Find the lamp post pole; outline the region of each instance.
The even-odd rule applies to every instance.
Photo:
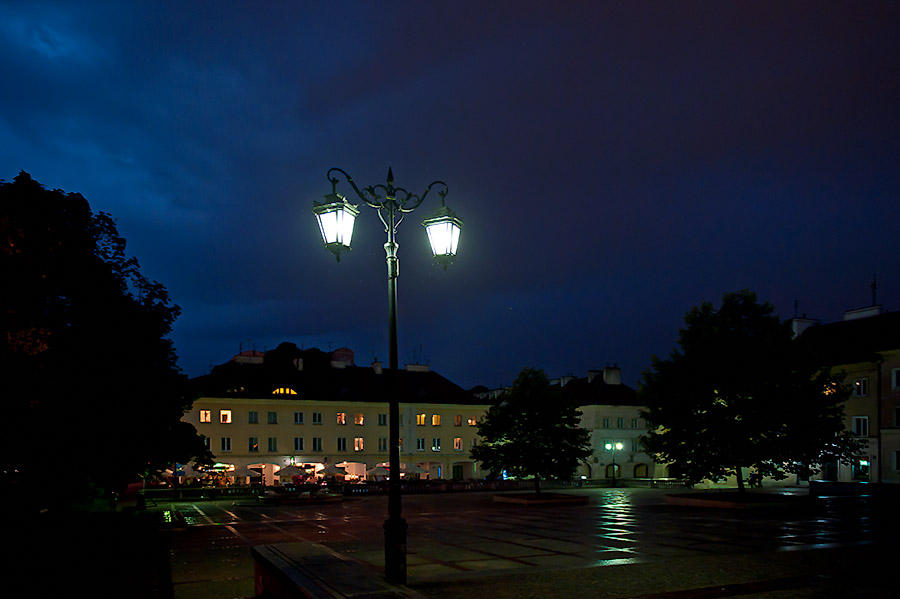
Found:
[[[462,222],[443,203],[448,190],[446,184],[441,181],[432,182],[420,197],[394,185],[392,170],[388,171],[386,184],[359,188],[347,172],[338,168],[331,168],[326,175],[332,184],[332,193],[325,196],[326,203],[314,203],[313,210],[318,219],[326,248],[332,251],[339,261],[341,252],[349,250],[353,226],[358,210],[337,193],[338,174],[342,175],[361,201],[376,210],[387,234],[387,242],[383,245],[386,253],[388,303],[389,357],[387,389],[389,396],[389,484],[388,519],[384,522],[385,544],[385,578],[395,584],[406,584],[406,543],[407,523],[402,517],[402,506],[400,488],[400,454],[397,310],[397,284],[399,265],[397,254],[396,229],[405,215],[418,208],[435,185],[442,202],[441,210],[423,223],[428,233],[435,259],[445,266],[453,260]],[[439,244],[446,240],[444,247]]]
[[[616,465],[615,456],[617,450],[621,450],[623,448],[623,444],[620,442],[616,442],[614,443],[606,443],[605,448],[609,451],[611,451],[612,455],[613,479],[612,486],[617,487],[616,480],[617,469]]]

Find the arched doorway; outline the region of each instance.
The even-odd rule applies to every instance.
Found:
[[[606,467],[606,478],[621,478],[621,473],[619,464],[608,464]]]
[[[647,464],[639,463],[634,466],[634,472],[633,474],[634,478],[647,478],[649,474],[649,470]]]

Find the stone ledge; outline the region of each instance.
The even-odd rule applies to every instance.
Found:
[[[251,547],[251,554],[254,560],[254,581],[256,597],[271,599],[308,599],[377,598],[382,599],[404,598],[408,599],[421,598],[419,594],[407,587],[392,585],[365,565],[314,543],[279,543]]]

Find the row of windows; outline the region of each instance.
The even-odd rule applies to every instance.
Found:
[[[361,412],[349,415],[345,412],[336,412],[336,425],[347,425],[351,418],[354,425],[363,426],[365,422],[365,416]],[[220,409],[218,419],[218,423],[229,424],[233,422],[232,410]],[[212,423],[213,410],[199,410],[199,423]],[[259,411],[248,411],[248,424],[260,424]],[[266,420],[267,424],[278,424],[278,413],[274,411],[268,411]],[[296,410],[293,414],[294,424],[304,424],[304,412]],[[386,426],[388,422],[388,414],[380,413],[377,417],[378,426]],[[425,426],[427,420],[426,413],[416,414],[416,422],[418,426]],[[322,412],[312,412],[312,424],[322,424]],[[431,426],[441,426],[441,415],[433,414],[431,418]],[[463,415],[455,415],[454,420],[454,426],[463,426]],[[477,426],[477,419],[472,416],[464,420],[468,426]],[[400,424],[402,425],[402,415]]]
[[[232,451],[232,437],[220,437],[220,449],[223,453]],[[255,453],[260,451],[259,437],[248,437],[248,452]],[[293,437],[293,452],[305,452],[304,437]],[[363,437],[354,437],[353,442],[353,452],[365,451],[365,442]],[[278,437],[268,437],[267,442],[267,452],[278,452]],[[346,452],[348,446],[346,437],[338,437],[336,441],[336,451],[341,452]],[[312,437],[311,452],[321,452],[323,446],[321,437]],[[388,439],[383,437],[378,439],[378,451],[388,451]],[[453,440],[453,449],[457,451],[463,451],[463,439],[456,436]],[[416,451],[422,451],[426,450],[426,438],[416,438]],[[432,438],[431,451],[441,451],[441,438]],[[210,442],[208,437],[204,439],[208,449]],[[475,446],[477,442],[473,440],[471,446]],[[399,444],[402,448],[402,438]]]
[[[852,395],[856,397],[865,397],[869,395],[869,377],[858,377],[855,380],[851,388]],[[900,368],[891,369],[891,376],[890,381],[892,390],[900,390]]]
[[[643,424],[641,420],[637,418],[632,418],[630,421],[630,428],[635,429],[642,428],[641,425]],[[622,429],[625,428],[625,423],[626,419],[624,417],[620,417],[616,419],[616,428]],[[602,428],[611,428],[611,417],[602,417]]]

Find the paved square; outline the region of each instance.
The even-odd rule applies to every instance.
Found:
[[[493,503],[491,492],[403,496],[404,516],[408,523],[408,576],[410,586],[484,573],[533,572],[635,563],[648,563],[694,556],[717,556],[855,545],[868,542],[874,532],[870,515],[858,500],[821,500],[817,511],[806,516],[786,518],[778,513],[694,508],[665,505],[663,489],[593,489],[570,491],[589,495],[589,504],[562,506],[515,506]],[[303,506],[273,506],[228,501],[172,504],[190,526],[170,536],[176,598],[251,596],[253,592],[249,548],[253,545],[301,541],[321,546],[357,561],[361,575],[380,575],[383,565],[383,523],[387,510],[386,496],[351,498],[339,503]]]

